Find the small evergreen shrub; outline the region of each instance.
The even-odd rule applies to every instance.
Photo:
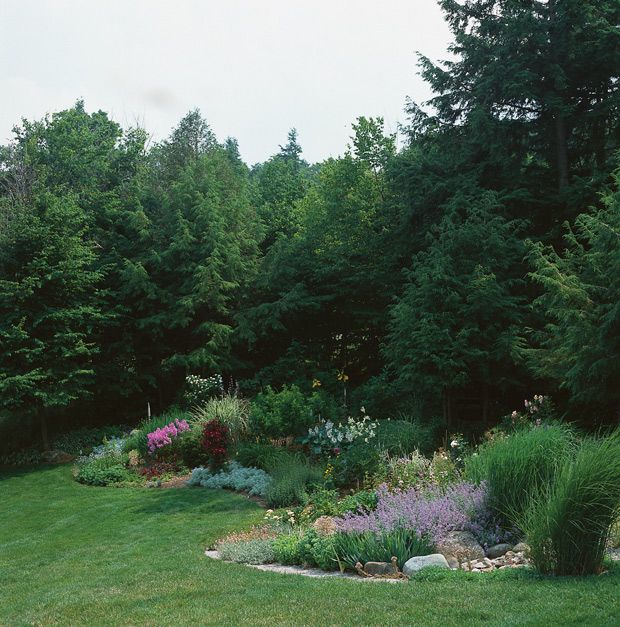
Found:
[[[268,443],[256,442],[242,442],[237,445],[236,452],[236,459],[242,466],[249,467],[259,468],[267,471],[281,463],[286,459],[290,457],[290,453],[285,449]]]
[[[579,575],[601,573],[604,554],[611,531],[612,526],[620,513],[620,429],[611,436],[603,439],[591,438],[584,441],[573,456],[564,458],[553,483],[542,485],[540,490],[533,496],[529,507],[517,521],[527,536],[531,559],[537,569],[544,573],[559,575]]]
[[[381,457],[379,450],[374,446],[365,442],[355,444],[342,452],[331,460],[331,477],[335,485],[341,487],[345,487],[362,484],[366,478],[375,474],[379,468]]]
[[[376,446],[392,456],[405,456],[417,450],[427,454],[432,453],[437,442],[439,422],[434,420],[424,424],[419,420],[410,420],[401,419],[397,420],[379,420],[376,435]]]
[[[272,481],[270,476],[262,470],[254,468],[245,468],[241,466],[236,462],[230,462],[223,470],[215,473],[208,469],[204,468],[194,468],[187,484],[191,486],[200,486],[213,489],[219,489],[226,488],[238,491],[248,492],[250,495],[264,497]]]

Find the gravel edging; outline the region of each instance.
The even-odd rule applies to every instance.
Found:
[[[329,572],[314,568],[306,568],[299,566],[288,566],[280,564],[241,564],[244,566],[267,572],[273,572],[281,574],[286,574],[297,575],[316,578],[335,578],[348,579],[363,582],[373,582],[402,583],[406,581],[402,579],[369,578],[364,578],[351,573]],[[205,555],[211,559],[224,561],[216,550],[206,550]],[[235,562],[225,562],[229,564]]]

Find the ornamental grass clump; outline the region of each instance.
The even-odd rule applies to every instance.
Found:
[[[362,534],[367,533],[382,534],[399,529],[411,531],[430,545],[439,545],[451,530],[468,530],[474,533],[480,533],[489,517],[486,505],[486,484],[476,485],[465,483],[451,485],[445,490],[434,488],[422,491],[414,487],[404,490],[389,491],[386,486],[381,486],[377,491],[377,507],[373,510],[347,514],[335,520],[337,531],[349,534]]]
[[[575,436],[569,426],[558,424],[525,427],[508,436],[497,439],[480,447],[477,452],[466,460],[465,473],[467,478],[477,483],[485,481],[488,487],[489,505],[498,516],[503,527],[507,529],[512,528],[528,506],[531,498],[542,489],[551,485],[563,460],[570,457],[575,447]]]
[[[527,536],[532,563],[543,573],[561,575],[581,575],[601,573],[605,549],[614,523],[620,514],[620,430],[616,430],[609,438],[589,438],[582,442],[574,456],[565,457],[552,484],[543,486],[533,498],[529,507],[518,520],[518,524]]]

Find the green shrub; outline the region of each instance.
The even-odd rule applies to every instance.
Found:
[[[128,455],[122,455],[120,456],[108,456],[91,459],[79,464],[76,476],[78,482],[90,485],[102,486],[129,481],[137,481],[137,475],[125,467],[128,460]]]
[[[190,417],[186,412],[177,408],[172,408],[162,414],[142,421],[137,428],[133,429],[125,441],[124,447],[124,451],[137,450],[143,458],[147,458],[149,454],[147,442],[147,435],[159,428],[161,428],[176,420],[186,420]],[[171,445],[167,452],[181,449],[182,438],[176,438]]]
[[[322,479],[322,472],[317,468],[312,466],[305,460],[291,458],[278,464],[270,469],[272,481],[268,488],[265,496],[268,503],[271,507],[286,507],[307,501],[308,494],[315,486],[319,485]]]
[[[209,462],[209,457],[203,445],[203,428],[202,424],[192,425],[190,431],[183,433],[180,439],[179,445],[179,449],[184,465],[191,469],[199,467],[207,466]]]
[[[390,532],[378,533],[369,532],[361,533],[338,533],[333,536],[335,549],[339,559],[350,569],[354,569],[357,562],[363,565],[369,561],[375,561],[390,562],[392,557],[396,557],[398,565],[401,569],[407,560],[414,556],[427,555],[434,552],[433,544],[423,538],[419,538],[415,531],[398,528]]]
[[[603,439],[589,438],[580,445],[574,456],[565,457],[554,482],[550,485],[543,485],[540,491],[534,496],[528,509],[519,519],[519,525],[527,535],[531,559],[537,569],[544,573],[560,575],[578,575],[601,573],[604,554],[612,526],[620,513],[620,429],[611,436]]]
[[[297,386],[293,385],[289,387],[285,386],[278,393],[270,387],[256,396],[252,404],[250,415],[250,421],[253,432],[261,436],[268,436],[278,438],[294,435],[302,435],[314,421],[311,409],[304,395]]]
[[[367,477],[374,475],[379,467],[381,459],[379,450],[370,444],[360,443],[352,446],[341,453],[331,461],[332,470],[331,475],[335,485],[342,487],[357,485],[361,485]]]
[[[564,425],[555,424],[546,426],[526,428],[507,436],[481,446],[478,451],[466,460],[465,471],[466,477],[475,482],[487,481],[490,507],[496,512],[505,528],[514,526],[528,506],[530,499],[542,489],[551,485],[563,460],[570,455],[574,449],[574,435],[570,428]]]
[[[335,570],[338,568],[338,564],[337,555],[334,542],[335,535],[320,535],[313,529],[308,529],[299,541],[298,546],[299,555],[302,563],[311,566],[316,566],[326,571]]]
[[[272,548],[274,553],[275,561],[287,565],[296,565],[302,563],[302,559],[300,549],[301,536],[295,533],[287,533],[279,536],[272,541]]]
[[[236,459],[242,466],[259,468],[264,470],[268,470],[279,464],[290,455],[286,449],[268,443],[256,442],[239,442],[236,448]]]
[[[431,461],[416,451],[415,451],[405,456],[398,456],[382,455],[381,461],[375,473],[371,479],[372,485],[377,487],[382,484],[386,484],[391,488],[395,488],[404,489],[417,486],[422,486],[432,483],[431,474]]]
[[[129,431],[129,427],[119,425],[117,426],[108,426],[96,428],[81,428],[58,435],[52,440],[51,447],[73,455],[86,455],[91,452],[94,447],[100,444],[105,439],[122,437],[125,433]]]
[[[194,408],[191,414],[190,423],[204,423],[216,420],[228,427],[232,436],[236,439],[248,430],[250,405],[249,401],[236,395],[227,394],[225,396],[209,399],[204,405]]]
[[[378,420],[375,445],[379,448],[394,456],[403,456],[418,450],[429,454],[434,450],[437,440],[439,423],[435,420],[425,424],[418,420],[401,420]]]
[[[250,564],[260,564],[271,563],[275,561],[275,554],[272,545],[272,540],[264,539],[255,539],[239,542],[222,542],[218,544],[217,548],[222,559],[228,561]]]

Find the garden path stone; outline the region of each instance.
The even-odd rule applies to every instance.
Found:
[[[428,567],[436,567],[450,569],[449,565],[445,557],[441,554],[431,554],[431,555],[412,557],[403,565],[403,573],[408,576],[412,576],[421,570]]]
[[[327,572],[319,569],[311,568],[306,568],[299,566],[287,566],[280,564],[263,564],[259,565],[245,564],[241,564],[258,570],[283,574],[292,574],[316,578],[343,578],[363,582],[384,582],[395,583],[407,581],[404,579],[389,579],[369,577],[364,578],[351,573],[342,573],[338,571]],[[212,550],[206,550],[205,555],[210,558],[222,561],[218,551]]]

